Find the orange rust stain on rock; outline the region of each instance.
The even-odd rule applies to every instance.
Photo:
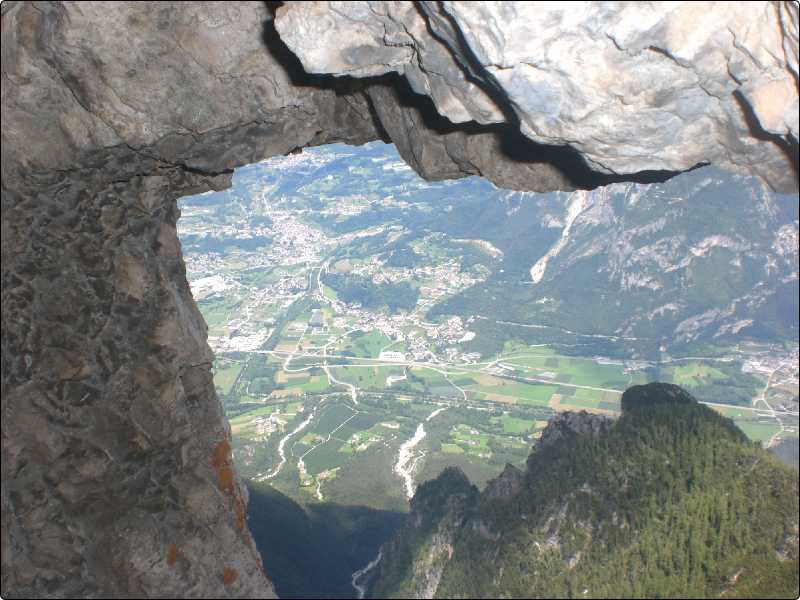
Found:
[[[231,445],[226,439],[216,444],[213,457],[211,463],[218,475],[218,485],[221,491],[231,494],[236,520],[237,527],[240,531],[245,529],[246,521],[246,515],[244,503],[238,490],[236,484],[234,471],[232,467],[232,458]]]
[[[168,544],[166,547],[166,559],[167,565],[172,566],[176,565],[178,554],[178,547],[174,544]]]
[[[228,466],[224,466],[218,470],[219,484],[219,488],[224,491],[233,494],[234,492],[234,474],[232,468]]]
[[[220,490],[234,494],[234,473],[231,466],[232,462],[231,446],[227,440],[223,440],[215,445],[214,454],[211,463],[218,475],[218,483]]]
[[[234,494],[234,510],[236,515],[237,521],[237,526],[239,530],[244,530],[246,518],[245,513],[244,504],[238,494]]]
[[[226,439],[216,444],[214,451],[214,455],[212,461],[212,465],[216,468],[230,465],[231,459],[231,448],[230,444]]]
[[[236,579],[239,573],[233,568],[225,567],[223,573],[223,582],[225,585],[229,585],[233,583]]]

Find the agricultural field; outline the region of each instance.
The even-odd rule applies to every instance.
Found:
[[[246,477],[269,482],[298,501],[344,501],[348,493],[333,481],[340,481],[357,466],[365,472],[385,471],[393,485],[380,491],[373,489],[372,506],[399,506],[403,497],[400,478],[393,472],[400,446],[412,438],[418,426],[424,423],[426,435],[418,447],[418,459],[414,471],[416,477],[441,464],[441,456],[452,456],[456,463],[485,481],[508,461],[522,466],[537,432],[545,422],[495,408],[492,412],[386,395],[371,397],[366,391],[357,405],[347,394],[305,395],[290,403],[279,397],[231,418],[235,454],[242,473]],[[264,479],[280,465],[278,447],[283,439],[286,461],[276,476]]]
[[[371,358],[377,358],[383,348],[392,344],[392,340],[377,331],[373,331],[366,333],[361,333],[349,337],[346,344],[339,349],[343,353],[352,353],[353,356]]]
[[[533,425],[545,415],[567,410],[592,412],[612,416],[619,414],[621,392],[629,385],[648,381],[644,370],[631,369],[621,361],[612,363],[558,354],[555,348],[546,347],[524,348],[518,344],[507,346],[507,352],[489,361],[471,365],[430,368],[410,361],[407,366],[385,365],[377,357],[386,346],[404,347],[377,331],[339,338],[339,333],[309,332],[305,322],[309,314],[288,323],[285,329],[291,336],[279,338],[273,354],[258,356],[244,370],[242,357],[218,360],[215,377],[221,394],[234,397],[237,390],[247,393],[247,399],[274,402],[343,393],[349,384],[362,393],[379,393],[393,396],[395,409],[409,411],[409,416],[420,420],[432,401],[463,402],[475,407],[485,406],[491,411],[534,409],[539,411],[528,418],[498,417],[503,433],[516,436],[529,448],[540,428]],[[377,438],[374,433],[348,424],[337,438],[341,443],[328,443],[309,454],[308,471],[312,475],[342,466],[343,457],[359,455],[357,448],[365,445],[374,450]],[[788,426],[783,428],[774,421],[745,407],[739,409],[732,406],[719,409],[735,421],[751,439],[769,443],[775,438],[796,437],[798,429]],[[660,369],[661,378],[673,380],[690,389],[699,385],[723,385],[726,371],[700,361],[682,363]],[[491,456],[485,438],[454,437],[448,433],[439,443],[436,451],[451,457],[487,459]],[[323,368],[322,346],[335,347],[336,361],[327,367],[339,383],[332,383]],[[769,397],[787,396],[791,393],[776,387]],[[287,356],[291,360],[288,372],[282,368]],[[332,322],[331,315],[326,314],[327,322]]]
[[[218,363],[214,371],[214,379],[215,385],[222,395],[226,395],[230,393],[233,386],[242,371],[243,365],[232,361],[227,361],[224,363]]]

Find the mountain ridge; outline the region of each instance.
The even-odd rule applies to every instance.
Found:
[[[660,596],[797,597],[797,480],[795,474],[746,437],[732,422],[702,405],[676,385],[653,383],[630,388],[625,392],[623,416],[609,428],[600,417],[588,415],[572,418],[573,428],[564,417],[551,423],[529,458],[522,485],[508,487],[506,495],[498,494],[496,481],[479,494],[459,471],[451,470],[419,487],[408,522],[386,547],[370,588],[373,597],[604,597]]]

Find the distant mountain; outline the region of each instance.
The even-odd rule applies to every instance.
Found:
[[[537,342],[589,344],[582,352],[620,353],[654,359],[660,352],[685,353],[709,344],[728,345],[746,338],[795,344],[798,336],[798,195],[776,195],[758,179],[703,167],[659,184],[615,184],[594,190],[540,194],[503,190],[476,176],[448,182],[424,182],[400,160],[393,146],[375,143],[359,147],[338,145],[307,150],[276,169],[257,164],[238,169],[233,188],[213,199],[201,196],[192,203],[216,202],[209,210],[248,222],[272,202],[287,202],[333,236],[385,225],[386,229],[338,251],[345,256],[377,256],[389,267],[413,266],[427,258],[414,252],[411,245],[434,237],[439,246],[448,246],[464,269],[480,274],[484,281],[432,307],[427,316],[432,319],[453,315],[489,318],[471,346],[487,355],[497,351],[509,337],[526,338],[535,332]],[[269,242],[268,237],[232,241],[220,233],[218,238],[189,240],[188,251],[230,246],[255,246]],[[333,204],[352,203],[356,197],[364,203],[347,216],[331,214]],[[534,332],[495,321],[543,326]]]
[[[653,354],[661,346],[677,351],[702,343],[728,343],[747,337],[770,341],[796,341],[798,333],[798,197],[776,195],[755,179],[703,168],[658,185],[623,184],[590,191],[541,195],[499,192],[494,197],[495,218],[487,222],[481,214],[473,233],[506,251],[485,282],[433,308],[430,316],[476,314],[505,321],[546,325],[580,334],[629,338],[638,351]],[[515,241],[504,239],[507,231],[514,232]]]
[[[728,420],[702,405],[678,386],[656,383],[630,388],[623,397],[623,416],[615,422],[585,413],[564,413],[550,422],[522,472],[510,466],[480,493],[457,468],[418,487],[406,525],[383,549],[383,559],[373,574],[371,597],[577,597],[798,597],[798,481],[795,473],[746,437]]]

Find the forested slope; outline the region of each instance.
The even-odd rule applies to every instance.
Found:
[[[731,421],[702,405],[678,386],[656,383],[630,388],[623,397],[623,415],[615,422],[583,413],[560,415],[551,422],[528,460],[526,473],[511,468],[479,494],[458,471],[450,470],[418,489],[407,524],[385,548],[384,559],[371,589],[373,597],[720,597],[796,597],[798,593],[798,475],[744,436]]]

